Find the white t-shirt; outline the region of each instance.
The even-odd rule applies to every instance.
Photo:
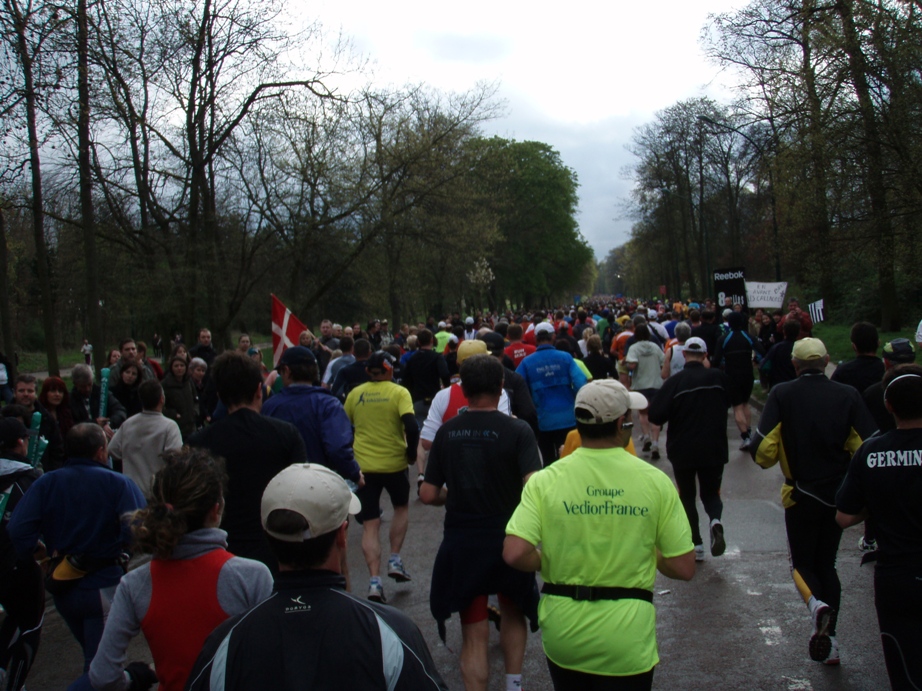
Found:
[[[448,407],[450,398],[451,386],[439,391],[433,399],[425,422],[421,431],[421,439],[426,440],[430,442],[434,441],[437,432],[443,423],[443,417]],[[503,389],[497,410],[507,415],[512,415],[510,402],[507,393]]]
[[[918,345],[919,344],[921,348],[922,346],[922,321],[920,321],[919,325],[916,332],[915,339]]]

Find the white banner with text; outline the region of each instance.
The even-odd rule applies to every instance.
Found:
[[[748,305],[750,309],[761,308],[783,308],[784,298],[787,288],[787,282],[752,282],[746,281],[745,286],[747,297]]]

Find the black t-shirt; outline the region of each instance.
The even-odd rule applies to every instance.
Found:
[[[882,381],[879,381],[870,386],[863,392],[862,397],[867,407],[878,426],[878,434],[883,434],[896,429],[896,424],[892,415],[886,408],[884,397],[884,390]]]
[[[869,438],[859,449],[850,462],[848,473],[837,495],[837,508],[844,513],[854,515],[867,508],[873,520],[880,551],[879,566],[910,564],[922,565],[922,498],[922,429],[895,430],[883,435]]]
[[[885,366],[882,359],[875,356],[859,355],[855,359],[839,364],[830,378],[833,381],[853,386],[861,395],[873,384],[881,382],[885,372]]]
[[[229,479],[222,528],[227,531],[232,552],[238,556],[260,559],[260,554],[241,552],[240,541],[255,541],[261,543],[265,541],[260,520],[260,505],[263,491],[274,476],[289,465],[308,462],[303,439],[297,428],[287,422],[263,416],[249,409],[240,409],[187,439],[190,446],[204,448],[225,459],[227,475]]]
[[[451,419],[438,430],[430,452],[424,480],[437,486],[447,485],[448,491],[446,510],[473,514],[511,516],[520,501],[523,477],[542,468],[535,435],[527,424],[497,411],[483,412],[467,411]]]

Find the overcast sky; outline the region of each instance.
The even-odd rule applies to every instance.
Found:
[[[628,239],[632,220],[622,217],[621,202],[628,196],[631,185],[622,172],[635,161],[626,148],[635,127],[651,120],[655,112],[682,99],[708,95],[720,101],[730,98],[717,67],[705,61],[697,39],[709,13],[725,12],[743,5],[743,0],[661,0],[656,3],[574,1],[544,6],[534,3],[475,0],[453,5],[415,0],[388,3],[377,0],[323,0],[303,6],[329,30],[341,29],[357,50],[374,62],[375,83],[400,84],[425,82],[443,90],[466,91],[480,81],[499,82],[499,97],[507,101],[506,115],[485,125],[485,132],[517,140],[542,140],[560,152],[564,163],[576,171],[580,182],[579,228],[600,259]]]

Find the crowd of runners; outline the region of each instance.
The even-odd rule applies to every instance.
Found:
[[[922,333],[880,344],[876,327],[862,321],[850,331],[855,356],[826,377],[829,354],[795,299],[783,310],[745,310],[737,304],[647,302],[609,297],[562,309],[466,315],[448,314],[391,330],[386,320],[344,326],[323,319],[316,334],[307,329],[269,370],[260,349],[243,333],[236,349],[218,353],[206,328],[189,347],[178,334],[168,346],[155,334],[150,358],[145,343],[127,337],[109,352],[101,378],[88,363],[74,367],[69,388],[63,379],[22,374],[6,382],[0,420],[0,606],[0,689],[21,690],[39,648],[46,592],[84,652],[84,673],[70,689],[301,689],[447,689],[414,622],[387,604],[386,579],[411,584],[413,567],[400,555],[409,531],[409,501],[445,506],[444,531],[428,585],[431,614],[444,641],[447,620],[458,614],[462,636],[460,667],[466,690],[488,688],[490,624],[499,629],[507,690],[521,689],[527,637],[539,629],[555,689],[650,689],[658,660],[652,590],[656,574],[689,581],[698,563],[727,549],[720,488],[729,453],[728,410],[739,432],[738,444],[763,468],[778,464],[793,578],[814,629],[804,651],[819,664],[841,663],[837,621],[842,595],[835,564],[842,528],[864,521],[863,559],[876,562],[875,594],[885,661],[893,689],[922,689],[922,660],[914,653],[922,631],[922,367],[913,363]],[[346,551],[349,526],[359,530],[367,574],[349,573]],[[757,379],[769,393],[757,429],[752,428],[749,402]],[[129,641],[143,631],[155,665],[127,659]],[[393,508],[386,537],[381,535],[384,492]],[[672,465],[675,482],[655,466],[665,456]],[[698,498],[708,518],[705,536],[699,526]]]

